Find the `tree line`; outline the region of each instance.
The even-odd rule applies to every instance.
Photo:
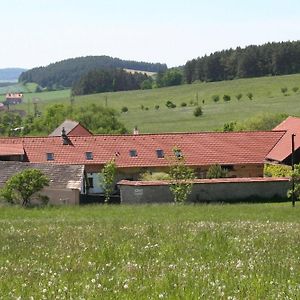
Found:
[[[257,77],[271,75],[284,75],[298,73],[300,72],[300,41],[287,41],[289,42],[269,43],[260,46],[252,45],[243,48],[237,47],[236,49],[232,49],[215,52],[207,56],[207,55],[193,59],[187,62],[184,67],[184,75],[186,83],[191,83],[196,80],[205,81],[216,81],[229,80],[237,78],[242,78]]]
[[[116,68],[130,69],[142,71],[157,72],[167,70],[167,64],[154,63],[140,62],[128,60],[124,60],[107,56],[88,56],[86,57],[81,57],[68,59],[48,65],[49,66],[34,68],[22,73],[19,78],[19,82],[34,82],[38,84],[43,88],[54,89],[73,86],[81,77],[90,71],[100,69],[106,70]]]

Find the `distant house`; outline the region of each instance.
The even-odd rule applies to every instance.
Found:
[[[285,134],[273,148],[267,156],[266,159],[270,162],[291,165],[292,149],[292,134],[295,134],[294,140],[295,144],[294,163],[296,164],[300,163],[300,118],[294,117],[289,117],[273,129],[273,131],[284,130]]]
[[[65,134],[71,136],[89,136],[93,135],[90,131],[81,124],[79,122],[70,120],[66,120],[51,133],[48,135],[53,137],[56,136],[61,136],[62,131],[64,130]]]
[[[5,104],[8,105],[13,105],[17,104],[22,103],[23,98],[23,94],[21,93],[7,93],[6,96]]]

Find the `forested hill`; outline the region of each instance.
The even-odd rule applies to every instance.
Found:
[[[0,69],[0,81],[12,81],[17,80],[22,72],[26,71],[26,69],[18,68],[3,68],[5,69]]]
[[[211,55],[197,58],[187,62],[184,68],[185,72],[185,79],[187,83],[190,83],[197,80],[204,81],[215,81],[228,80],[238,78],[257,77],[271,75],[283,75],[300,73],[300,41],[294,41],[292,42],[269,43],[259,46],[252,45],[242,48],[231,49],[213,53]]]
[[[102,70],[114,68],[122,68],[153,72],[163,71],[167,69],[167,65],[158,63],[137,62],[137,61],[122,60],[118,58],[114,58],[107,56],[88,56],[86,57],[81,57],[69,59],[54,63],[44,67],[40,67],[29,70],[21,74],[19,78],[19,82],[35,82],[44,87],[58,88],[59,87],[70,87],[84,75],[90,71],[98,69],[103,69]]]

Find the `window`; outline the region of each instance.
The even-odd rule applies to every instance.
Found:
[[[90,188],[94,188],[94,184],[93,177],[89,177],[87,178],[88,180],[88,187]]]
[[[160,149],[159,149],[157,150],[156,151],[157,157],[160,158],[164,158],[164,151]]]
[[[129,153],[130,157],[137,157],[137,151],[134,149],[130,150]]]
[[[93,153],[91,152],[87,152],[85,153],[86,159],[87,160],[93,160]]]
[[[222,168],[227,170],[228,171],[233,171],[234,170],[234,166],[232,165],[222,165]]]
[[[54,159],[54,153],[46,153],[46,157],[47,161],[53,161]]]

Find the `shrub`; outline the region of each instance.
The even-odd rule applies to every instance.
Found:
[[[155,110],[157,110],[161,107],[159,105],[155,105],[154,109],[155,107]]]
[[[243,95],[240,93],[236,95],[236,97],[238,101],[242,99]]]
[[[172,108],[176,108],[176,104],[175,104],[171,101],[168,100],[165,105],[167,106],[165,107]]]
[[[299,87],[293,87],[292,89],[294,93],[298,93],[297,92],[299,89]]]
[[[100,174],[102,175],[99,177],[103,179],[100,182],[104,190],[105,198],[105,203],[109,203],[110,197],[113,191],[114,187],[115,178],[116,174],[116,165],[114,160],[112,159],[105,164]]]
[[[169,174],[168,174],[164,172],[152,172],[146,171],[146,172],[141,174],[139,178],[139,180],[146,181],[156,181],[165,180],[169,180],[170,178]]]
[[[144,104],[140,105],[141,110],[144,110],[144,105],[142,105]]]
[[[187,105],[187,103],[186,102],[182,102],[181,105],[181,107],[186,107]]]
[[[124,113],[128,112],[128,108],[125,106],[124,105],[121,109],[121,112]]]
[[[145,110],[148,111],[149,109],[149,107],[145,107]]]
[[[282,93],[285,94],[287,93],[288,89],[287,87],[282,87],[281,90]]]
[[[235,122],[228,122],[230,123],[225,123],[223,127],[223,132],[230,132],[234,131],[237,123]]]
[[[206,177],[210,179],[215,178],[223,178],[227,177],[228,171],[220,166],[221,165],[215,164],[210,166],[207,172]]]
[[[201,106],[197,106],[194,111],[193,113],[195,117],[201,116],[203,114]]]
[[[218,102],[220,99],[219,95],[214,95],[213,94],[212,99],[214,102]]]
[[[228,95],[224,95],[223,98],[224,101],[230,101],[231,99],[232,98]]]
[[[292,175],[292,170],[291,166],[281,165],[270,165],[266,164],[265,166],[264,164],[264,176],[269,177],[291,177]]]
[[[253,99],[253,95],[250,91],[248,94],[247,92],[247,96],[251,101]]]

